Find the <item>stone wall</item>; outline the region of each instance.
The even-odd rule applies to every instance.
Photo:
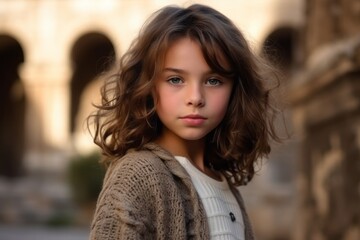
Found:
[[[311,54],[318,48],[326,44],[332,43],[342,39],[350,37],[360,33],[360,1],[354,0],[306,0],[306,15],[307,21],[304,33],[305,33],[305,48],[307,55]]]
[[[356,0],[330,1],[317,0],[307,1],[306,24],[304,29],[303,48],[304,52],[303,65],[298,74],[293,80],[291,88],[291,99],[293,104],[295,125],[302,138],[302,155],[300,161],[300,171],[298,180],[299,188],[299,195],[298,223],[293,239],[337,240],[342,239],[351,240],[360,239],[360,75],[360,2]]]

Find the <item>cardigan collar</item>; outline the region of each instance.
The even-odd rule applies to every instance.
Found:
[[[173,174],[183,179],[190,180],[191,182],[191,179],[189,175],[186,171],[181,165],[175,158],[172,154],[157,144],[152,142],[150,143],[145,144],[143,148],[148,150],[155,154],[156,155],[161,159],[162,159],[164,163],[172,173]]]

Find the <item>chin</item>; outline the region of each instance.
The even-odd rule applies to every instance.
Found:
[[[196,141],[201,140],[205,138],[206,134],[194,134],[190,135],[191,134],[182,136],[183,139],[189,141]]]

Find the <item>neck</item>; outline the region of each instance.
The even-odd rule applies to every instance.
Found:
[[[205,143],[205,139],[191,141],[178,138],[179,137],[175,138],[168,137],[166,135],[158,138],[155,142],[175,156],[182,156],[187,158],[198,168],[202,171],[205,171],[204,159]]]

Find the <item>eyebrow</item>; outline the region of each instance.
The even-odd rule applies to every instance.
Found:
[[[181,74],[186,73],[186,71],[181,69],[173,68],[165,68],[164,67],[163,72],[168,72],[168,71],[177,73]]]
[[[169,67],[166,68],[165,69],[164,67],[163,72],[174,72],[180,74],[185,74],[188,72],[182,69],[180,69]],[[214,71],[210,69],[210,70],[205,73],[206,74],[213,74],[217,72],[214,72]]]

